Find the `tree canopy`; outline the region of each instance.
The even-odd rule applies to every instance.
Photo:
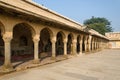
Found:
[[[92,19],[88,19],[84,21],[84,25],[88,26],[88,27],[93,29],[104,35],[105,35],[106,32],[112,32],[113,30],[111,26],[111,22],[105,18],[95,17],[90,18]]]

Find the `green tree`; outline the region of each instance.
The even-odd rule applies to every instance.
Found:
[[[84,21],[84,25],[88,26],[88,27],[93,29],[104,35],[105,35],[106,32],[112,32],[113,30],[111,26],[111,22],[109,21],[105,18],[95,17],[90,18],[92,19],[88,19]]]

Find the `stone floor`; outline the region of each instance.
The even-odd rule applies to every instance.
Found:
[[[47,65],[38,67],[36,68],[29,69],[22,71],[20,71],[5,75],[5,76],[0,77],[0,80],[120,80],[120,50],[105,50],[103,51],[87,55],[81,55],[77,57],[75,57],[62,61]]]
[[[55,58],[57,59],[51,59],[51,57],[42,58],[39,60],[39,64],[37,63],[38,64],[34,63],[33,59],[25,59],[14,62],[12,62],[12,67],[13,65],[14,69],[12,72],[24,70],[31,68],[33,68],[46,65],[49,64],[50,64],[61,61],[74,57],[73,55],[63,56],[65,55],[60,55]],[[2,76],[6,74],[6,73],[10,73],[5,71],[4,71],[2,67],[2,65],[0,65],[0,76]],[[77,55],[76,54],[76,56],[77,56]]]

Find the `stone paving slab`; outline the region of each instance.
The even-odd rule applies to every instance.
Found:
[[[34,68],[27,70],[17,72],[5,75],[5,76],[0,77],[0,80],[120,80],[120,50],[106,50],[92,54],[87,55],[83,55],[71,58],[70,59],[59,62],[58,62],[51,64],[35,68]]]

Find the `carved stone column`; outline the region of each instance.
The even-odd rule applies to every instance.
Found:
[[[85,52],[87,52],[87,42],[86,38],[84,42],[85,46]]]
[[[100,50],[102,50],[102,40],[100,40]]]
[[[52,55],[51,59],[54,59],[52,60],[56,59],[56,36],[54,35],[51,40],[52,44]]]
[[[98,41],[96,41],[96,50],[98,50]]]
[[[92,44],[92,51],[94,51],[95,43],[93,39]]]
[[[100,41],[98,39],[98,50],[100,50]]]
[[[11,44],[12,36],[12,32],[7,32],[3,35],[4,45],[4,49],[5,53],[4,54],[5,58],[3,68],[3,70],[8,72],[13,70],[13,67],[11,61]]]
[[[67,58],[67,39],[68,38],[64,39],[64,57]]]
[[[83,36],[81,34],[80,45],[80,54],[82,54],[83,46],[82,47],[83,41]]]
[[[76,50],[77,46],[76,48],[77,44],[77,40],[75,38],[72,43],[73,43],[73,49],[72,54],[75,55],[77,54],[77,48]]]
[[[96,46],[96,39],[94,43],[95,43],[95,46],[94,48],[96,51],[97,47],[96,49],[97,44]]]
[[[39,40],[39,35],[37,35],[33,38],[34,46],[34,63],[39,63],[39,42],[40,38]]]
[[[91,42],[92,36],[90,34],[89,37],[88,49],[89,53],[91,50]]]

